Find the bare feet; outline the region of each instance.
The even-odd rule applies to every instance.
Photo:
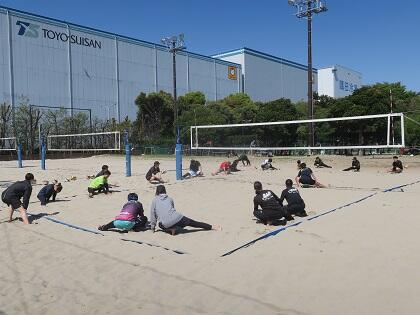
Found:
[[[212,230],[221,231],[222,231],[222,229],[221,225],[216,225],[212,227]]]

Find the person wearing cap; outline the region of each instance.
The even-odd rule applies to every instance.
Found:
[[[146,226],[148,219],[144,214],[143,206],[138,200],[138,195],[135,193],[129,193],[127,197],[128,201],[123,207],[120,213],[115,218],[115,219],[107,224],[99,226],[97,230],[104,231],[115,228],[126,231],[131,230],[138,231]]]
[[[360,171],[360,163],[355,156],[354,158],[353,156],[352,165],[352,166],[348,168],[342,170],[345,171],[350,171],[352,170],[356,172]]]
[[[33,173],[26,173],[24,181],[19,181],[15,183],[10,186],[2,193],[1,198],[4,203],[10,206],[9,215],[9,222],[12,222],[13,218],[13,213],[15,210],[19,210],[21,217],[22,221],[26,224],[30,224],[27,213],[28,206],[32,191],[32,185],[36,183]]]
[[[269,170],[269,169],[273,170],[277,170],[278,169],[273,166],[272,165],[272,158],[267,158],[269,159],[264,160],[262,164],[261,165],[262,170]]]
[[[146,174],[146,178],[149,182],[153,182],[164,183],[164,182],[161,176],[161,172],[163,175],[164,172],[162,172],[161,171],[159,167],[160,164],[159,161],[155,161],[154,164],[149,170]]]

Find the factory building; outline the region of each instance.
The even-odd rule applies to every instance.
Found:
[[[351,95],[354,91],[362,86],[362,74],[359,72],[339,65],[335,65],[330,67],[324,68],[318,70],[318,95],[326,95],[335,98],[339,98]]]

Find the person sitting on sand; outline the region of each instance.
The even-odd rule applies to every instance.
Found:
[[[253,201],[254,203],[254,209],[253,213],[256,218],[261,222],[266,225],[278,225],[287,223],[283,220],[279,221],[284,218],[287,220],[293,220],[293,218],[281,204],[280,200],[276,194],[270,190],[263,190],[262,183],[257,180],[254,184],[255,196]]]
[[[399,160],[397,156],[393,156],[392,170],[391,168],[388,172],[393,173],[400,173],[402,172],[404,168],[402,163],[401,160]]]
[[[57,193],[61,192],[62,191],[62,187],[61,183],[60,183],[55,180],[54,183],[45,185],[39,192],[37,196],[41,203],[41,206],[45,206],[46,204],[50,202],[50,198],[52,198],[53,203],[54,202],[56,198]]]
[[[101,169],[101,171],[100,171],[95,175],[88,175],[87,178],[89,179],[93,179],[100,176],[103,176],[105,171],[109,170],[109,166],[107,165],[103,165]]]
[[[202,171],[201,164],[199,161],[195,160],[191,160],[190,163],[189,172],[183,175],[183,179],[185,179],[193,177],[204,176],[204,175]]]
[[[307,216],[307,214],[305,210],[305,204],[303,200],[300,195],[299,190],[294,187],[293,186],[293,182],[291,179],[287,179],[285,183],[286,187],[282,192],[279,202],[283,207],[283,201],[286,200],[287,204],[286,209],[288,213],[298,216],[303,217]]]
[[[195,221],[187,217],[176,211],[173,199],[167,195],[165,185],[157,185],[155,197],[151,205],[150,225],[153,232],[155,232],[157,222],[159,222],[159,227],[164,231],[173,235],[176,235],[178,229],[181,229],[187,226],[209,230],[215,229],[220,230],[220,227],[214,227],[214,229],[212,225],[206,223]]]
[[[111,173],[109,170],[105,170],[107,171],[104,171],[104,175],[97,177],[91,181],[91,182],[88,188],[89,196],[91,198],[93,198],[93,195],[97,193],[101,193],[102,192],[106,194],[111,193],[109,190],[109,186],[107,181]]]
[[[307,168],[305,163],[301,163],[301,169],[300,169],[296,178],[296,183],[298,187],[302,187],[313,186],[319,188],[323,188],[327,187],[318,182],[313,172],[310,168]]]
[[[6,190],[2,192],[1,198],[4,203],[10,206],[9,213],[9,218],[8,222],[12,222],[13,218],[13,213],[15,210],[19,210],[22,221],[26,224],[30,224],[27,213],[28,206],[32,191],[32,185],[36,183],[33,173],[26,173],[24,181],[19,181],[9,186]]]
[[[301,164],[302,164],[301,160],[297,160],[297,170],[300,170],[301,168]]]
[[[120,213],[115,218],[115,219],[107,224],[99,226],[97,230],[104,231],[115,228],[126,231],[131,230],[138,231],[146,226],[148,219],[144,214],[143,206],[138,200],[138,195],[135,193],[129,193],[127,198],[128,202],[124,204],[122,209]]]
[[[315,167],[320,168],[324,167],[327,168],[332,168],[332,167],[327,165],[322,161],[320,157],[316,157],[314,164]]]
[[[161,174],[163,174],[166,172],[162,171],[162,173],[159,166],[161,162],[155,161],[154,164],[149,170],[146,174],[146,178],[149,182],[154,183],[164,183],[164,181],[162,178]]]
[[[250,166],[251,164],[250,160],[248,159],[247,155],[243,154],[242,154],[237,158],[238,162],[240,162],[238,161],[242,162],[243,166]]]
[[[262,164],[261,165],[262,170],[276,170],[278,169],[273,166],[272,165],[272,158],[267,158],[269,159],[264,160]]]
[[[226,175],[230,174],[230,172],[231,162],[227,161],[223,162],[222,162],[219,167],[216,171],[212,173],[213,176],[223,172]]]
[[[352,162],[352,166],[348,168],[342,170],[345,171],[349,171],[354,170],[352,171],[359,172],[360,170],[360,163],[356,157],[353,157]]]

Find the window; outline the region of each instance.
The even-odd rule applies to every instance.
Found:
[[[339,82],[339,86],[341,90],[344,90],[344,83],[341,79]]]
[[[345,91],[348,91],[349,90],[349,86],[348,82],[345,82]]]
[[[354,89],[353,85],[354,84],[350,83],[350,91],[353,91]]]

